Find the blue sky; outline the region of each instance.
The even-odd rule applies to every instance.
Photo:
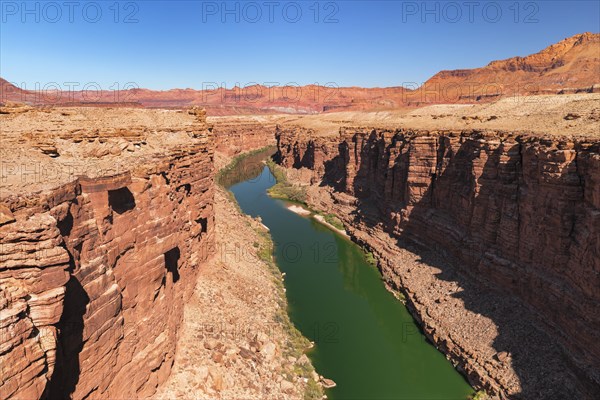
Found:
[[[68,7],[62,0],[54,2],[26,2],[1,0],[0,76],[12,82],[32,88],[37,83],[44,85],[54,81],[63,87],[75,81],[81,86],[94,81],[104,90],[132,82],[138,86],[152,89],[195,88],[214,82],[231,87],[237,83],[244,86],[250,83],[334,83],[340,86],[385,87],[411,82],[421,83],[439,70],[484,66],[492,60],[534,53],[553,43],[578,33],[600,31],[600,1],[430,1],[320,1],[243,1],[239,2],[205,1],[75,1]]]

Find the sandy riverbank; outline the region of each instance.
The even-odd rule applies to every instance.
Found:
[[[349,238],[349,236],[345,230],[339,229],[327,222],[323,216],[315,214],[313,216],[315,220],[324,225],[343,236]],[[287,209],[297,214],[304,216],[308,216],[312,215],[312,212],[300,206],[294,205],[287,205]]]

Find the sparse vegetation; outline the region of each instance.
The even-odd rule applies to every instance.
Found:
[[[325,221],[333,226],[337,229],[343,230],[345,229],[343,223],[333,214],[325,214],[324,217]]]
[[[227,187],[231,182],[231,175],[235,170],[235,179],[238,180],[239,173],[236,169],[241,162],[253,156],[264,153],[269,154],[273,153],[276,149],[272,146],[267,146],[262,148],[243,153],[234,157],[230,163],[226,166],[217,172],[215,178],[215,182],[223,187]]]
[[[323,397],[323,390],[321,386],[314,380],[311,378],[309,378],[308,381],[305,391],[304,396],[304,400],[313,400],[322,399]]]
[[[469,397],[469,400],[487,400],[490,398],[484,390],[479,390],[474,394]]]
[[[266,147],[247,152],[234,157],[230,163],[215,174],[215,181],[217,184],[225,189],[230,199],[236,208],[238,212],[242,212],[242,211],[235,197],[228,187],[235,183],[239,182],[239,175],[236,169],[240,163],[245,161],[252,156],[265,155],[272,154],[276,149],[272,146],[266,146]],[[243,168],[249,172],[250,168]]]
[[[283,357],[291,357],[300,358],[310,346],[310,342],[292,323],[287,313],[287,300],[284,289],[281,272],[275,263],[272,255],[274,246],[269,233],[260,229],[256,230],[261,239],[258,249],[257,254],[261,260],[265,262],[273,276],[273,281],[277,287],[279,308],[274,318],[275,322],[279,323],[283,329],[287,337],[286,348],[283,349]],[[324,393],[322,387],[312,379],[312,375],[314,368],[311,363],[301,365],[295,364],[293,373],[301,377],[309,379],[305,387],[304,400],[313,400],[322,399]],[[291,375],[286,377],[289,380],[293,380]]]
[[[253,224],[260,240],[253,242],[257,256],[266,264],[269,271],[272,275],[272,279],[277,291],[278,309],[273,320],[280,325],[287,338],[286,346],[283,350],[283,356],[300,358],[310,346],[310,341],[293,325],[287,313],[288,305],[281,273],[273,258],[274,245],[269,232]],[[286,378],[292,382],[293,377],[290,373],[307,379],[303,399],[308,400],[315,400],[322,399],[324,394],[323,389],[312,377],[314,369],[311,363],[301,365],[296,364],[291,372],[286,373]],[[274,192],[282,196],[274,195],[272,196],[302,202],[306,199],[304,191],[289,184],[283,170],[272,161],[268,159],[267,163],[278,183],[275,187],[282,183]],[[222,186],[226,185],[227,175],[234,171],[238,164],[249,156],[264,152],[271,149],[267,147],[235,157],[232,162],[218,173],[216,181]],[[239,210],[239,205],[232,193],[228,191],[233,202]]]
[[[289,200],[300,203],[305,204],[306,200],[306,192],[304,188],[291,184],[288,180],[283,168],[278,165],[272,160],[268,159],[267,163],[277,182],[275,185],[268,190],[269,195],[274,198]]]
[[[373,266],[377,266],[378,261],[377,260],[373,254],[372,252],[368,251],[365,252],[365,256],[367,263],[368,263]]]

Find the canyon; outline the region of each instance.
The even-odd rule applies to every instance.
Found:
[[[260,367],[269,378],[256,383],[245,359],[268,343],[250,338],[215,341],[198,330],[199,322],[230,321],[228,307],[251,310],[254,306],[239,285],[269,288],[252,279],[272,279],[260,261],[243,264],[216,256],[236,226],[246,224],[225,193],[215,189],[214,173],[242,154],[276,143],[277,158],[292,183],[306,192],[306,202],[314,209],[337,215],[354,241],[375,253],[386,286],[401,296],[428,338],[466,376],[473,387],[486,390],[493,398],[594,398],[598,393],[598,323],[599,201],[598,93],[523,97],[518,103],[506,99],[487,105],[437,105],[400,112],[343,112],[309,116],[209,116],[202,109],[171,110],[77,107],[39,108],[10,103],[3,108],[0,279],[3,378],[0,388],[3,398],[94,398],[121,397],[182,396],[182,388],[256,398],[266,391],[296,399],[306,388],[303,380],[285,375],[301,356],[277,357]],[[223,286],[218,310],[201,319],[183,310],[211,310],[215,288]],[[260,223],[249,219],[244,241],[260,242]],[[285,353],[289,332],[273,336],[269,348]],[[265,324],[280,308],[274,307],[250,323]],[[190,359],[210,367],[198,378]],[[274,289],[259,292],[279,305]],[[220,214],[223,219],[218,241],[214,231]],[[218,271],[237,270],[228,280]],[[253,246],[248,260],[256,260],[258,249]]]
[[[41,101],[38,94],[0,79],[1,167],[0,174],[0,397],[9,399],[183,398],[191,391],[221,398],[303,398],[309,390],[320,399],[319,376],[303,353],[309,345],[289,321],[283,277],[274,264],[269,234],[261,220],[242,215],[230,194],[216,184],[219,172],[256,150],[276,145],[278,166],[309,208],[339,218],[352,240],[374,255],[386,287],[404,302],[426,336],[476,388],[496,399],[594,399],[600,397],[600,151],[599,34],[583,34],[570,37],[536,54],[496,62],[474,70],[441,71],[419,88],[337,88],[315,85],[301,87],[302,97],[290,100],[287,86],[272,89],[252,85],[259,95],[250,102],[240,101],[240,88],[215,90],[209,93],[190,89],[159,92],[142,89],[111,92],[91,101],[82,93],[53,92],[50,101]],[[222,324],[252,326],[242,337],[224,337],[202,328]],[[231,258],[226,246],[244,250],[244,259]],[[470,89],[447,94],[448,87]]]
[[[307,203],[318,210],[338,216],[357,242],[362,243],[380,257],[380,270],[391,289],[402,291],[428,337],[468,376],[472,384],[502,398],[596,398],[600,392],[598,332],[600,325],[600,239],[600,188],[598,181],[600,154],[596,123],[588,120],[592,134],[565,136],[549,125],[539,124],[536,132],[467,129],[453,130],[419,130],[419,122],[396,128],[341,126],[335,134],[327,124],[316,130],[314,121],[298,121],[278,127],[278,162],[288,170],[288,178],[307,191]]]
[[[203,110],[169,111],[85,109],[24,110],[10,107],[3,121],[0,283],[2,348],[0,354],[2,398],[30,399],[148,397],[169,375],[173,362],[185,304],[193,293],[197,279],[216,250],[214,235],[214,149],[223,146],[215,141]],[[220,137],[233,153],[252,149],[269,139],[244,142],[239,133],[223,130]]]

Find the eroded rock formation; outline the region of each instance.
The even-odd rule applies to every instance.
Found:
[[[184,300],[191,294],[201,267],[213,245],[213,140],[209,140],[203,113],[197,110],[186,113],[170,113],[179,124],[147,125],[144,144],[170,134],[179,139],[154,152],[140,150],[138,158],[130,160],[126,169],[118,174],[104,175],[98,168],[94,177],[82,176],[44,191],[3,192],[0,225],[0,364],[1,368],[0,395],[3,399],[120,398],[140,398],[152,394],[159,383],[165,380],[171,369]],[[149,117],[163,118],[163,112],[139,111]],[[5,177],[3,168],[3,180],[20,183],[16,177]],[[45,165],[60,163],[49,158]],[[72,121],[82,120],[81,115],[76,114]],[[102,139],[101,144],[110,143],[110,139]],[[3,139],[11,137],[8,129]],[[116,121],[127,127],[127,121]]]
[[[478,304],[469,303],[465,293],[465,307],[492,319],[496,324],[496,351],[514,351],[511,343],[515,342],[513,366],[521,382],[513,387],[504,371],[493,363],[508,356],[503,352],[487,361],[484,354],[473,353],[472,341],[479,335],[466,328],[460,336],[424,325],[429,337],[464,369],[473,382],[499,395],[529,398],[560,398],[571,391],[592,398],[600,392],[600,347],[598,343],[600,323],[600,144],[597,139],[549,137],[513,134],[502,132],[341,129],[338,137],[317,137],[310,129],[285,127],[278,134],[278,157],[283,166],[302,170],[305,181],[318,188],[308,200],[315,206],[337,213],[360,240],[391,261],[380,266],[389,283],[406,282],[410,273],[394,266],[396,241],[407,241],[436,250],[450,260],[459,272],[511,298],[517,298],[537,315],[536,322],[550,335],[549,352],[555,342],[564,349],[564,360],[559,356],[557,376],[563,375],[569,384],[544,375],[544,354],[538,357],[539,371],[526,358],[534,359],[524,345],[530,338],[520,325],[500,326],[502,303],[485,308],[485,298]],[[410,301],[417,305],[418,318],[427,321],[433,314],[412,293],[414,288],[407,288]],[[577,379],[567,372],[572,364],[577,365]],[[380,233],[388,239],[377,240]],[[505,348],[499,349],[497,343],[504,343]],[[442,277],[449,272],[442,267]]]
[[[230,122],[226,120],[220,119],[214,123],[215,150],[228,156],[234,156],[244,152],[276,145],[275,134],[275,124],[271,124],[246,122]]]

